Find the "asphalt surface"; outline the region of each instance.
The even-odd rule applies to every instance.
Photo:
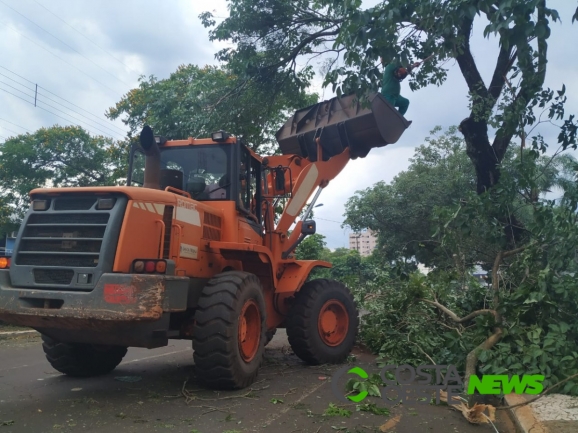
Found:
[[[217,392],[199,388],[196,383],[190,341],[172,341],[168,347],[152,350],[131,348],[120,366],[108,375],[86,379],[78,379],[67,377],[53,370],[44,357],[39,338],[27,336],[12,340],[0,340],[0,433],[39,432],[103,432],[107,433],[136,432],[237,433],[246,432],[317,433],[334,432],[353,433],[385,431],[399,433],[488,433],[496,431],[489,425],[470,425],[461,414],[445,406],[423,405],[413,407],[395,406],[389,416],[357,411],[355,403],[336,407],[352,411],[350,416],[328,416],[329,403],[340,405],[331,390],[331,374],[340,366],[305,366],[290,350],[285,333],[281,330],[266,349],[265,360],[256,383],[249,389],[231,392]],[[370,369],[375,357],[358,350],[355,365]],[[497,425],[499,433],[511,433],[515,431],[509,419],[502,414]],[[373,399],[378,407],[382,400]]]

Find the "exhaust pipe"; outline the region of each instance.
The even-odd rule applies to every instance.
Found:
[[[160,189],[160,152],[152,130],[149,125],[145,125],[140,134],[140,144],[146,156],[145,165],[145,175],[143,188]]]

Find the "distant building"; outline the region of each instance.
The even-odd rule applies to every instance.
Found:
[[[376,247],[377,243],[377,236],[369,229],[362,232],[349,234],[349,249],[356,250],[360,253],[361,256],[369,256],[373,252]]]

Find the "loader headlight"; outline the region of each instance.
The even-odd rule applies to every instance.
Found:
[[[218,142],[226,141],[229,137],[229,134],[226,132],[222,130],[221,131],[215,132],[211,135],[213,141]]]
[[[6,269],[10,267],[10,258],[4,257],[0,257],[0,269]]]
[[[109,210],[113,208],[115,202],[115,198],[99,198],[97,204],[96,209],[101,210]]]
[[[50,204],[50,200],[33,200],[32,203],[32,209],[35,211],[43,211],[47,210]]]

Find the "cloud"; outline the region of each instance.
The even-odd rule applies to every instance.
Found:
[[[0,86],[32,103],[35,85],[39,85],[42,96],[52,98],[77,112],[92,118],[89,112],[99,116],[101,126],[81,124],[94,134],[104,126],[126,128],[118,121],[112,124],[104,118],[104,112],[118,101],[124,93],[138,85],[139,74],[165,78],[181,64],[215,64],[214,53],[227,44],[209,41],[208,32],[200,23],[198,15],[207,9],[213,11],[218,21],[227,15],[226,0],[214,0],[209,3],[189,0],[158,1],[126,0],[103,0],[96,2],[61,0],[36,0],[27,2],[3,0],[74,49],[65,46],[13,11],[0,4],[0,65],[20,76],[1,68]],[[457,124],[468,115],[467,89],[456,62],[448,62],[448,79],[444,85],[411,92],[407,83],[402,83],[402,93],[411,103],[406,117],[414,122],[397,143],[371,152],[366,158],[352,161],[326,189],[320,199],[324,206],[314,210],[318,219],[318,232],[326,235],[329,247],[347,246],[347,235],[340,226],[346,200],[358,190],[367,188],[380,180],[390,181],[400,171],[406,169],[414,150],[436,125],[448,126]],[[564,82],[568,90],[568,112],[578,112],[578,78],[574,72],[578,66],[578,57],[573,54],[572,41],[578,40],[578,26],[569,22],[576,3],[559,0],[548,3],[560,11],[564,24],[552,24],[546,84],[557,90]],[[0,117],[32,131],[58,123],[62,125],[70,123],[0,90]],[[473,51],[484,79],[490,79],[498,44],[478,36],[484,23],[476,23]],[[0,120],[0,136],[15,135],[7,129],[22,133],[26,130]],[[69,117],[40,102],[40,106],[64,117]],[[66,111],[63,107],[41,97],[40,100]],[[78,107],[73,107],[46,90],[66,99]],[[1,83],[8,83],[30,96],[25,95]],[[331,98],[330,88],[323,91],[325,99]],[[375,4],[378,0],[364,1],[364,6]],[[66,24],[82,32],[82,36]],[[78,114],[70,113],[84,121]]]
[[[18,132],[25,132],[24,128],[32,130],[55,124],[79,123],[94,134],[103,133],[86,123],[71,119],[67,121],[21,100],[17,96],[33,103],[36,83],[42,88],[40,92],[62,104],[70,106],[55,94],[98,116],[102,125],[111,123],[104,118],[105,111],[116,103],[127,91],[137,86],[139,75],[153,75],[164,79],[181,64],[201,64],[214,63],[214,48],[209,41],[207,32],[198,20],[199,8],[189,1],[161,2],[143,2],[135,0],[88,2],[71,2],[62,0],[25,2],[6,0],[6,4],[21,14],[1,4],[0,50],[3,54],[0,65],[7,69],[0,69],[0,85],[3,104],[0,117],[23,127],[17,128]],[[0,122],[0,136],[12,135],[5,129],[10,125]],[[36,104],[66,118],[70,117],[41,103]],[[39,96],[39,100],[63,110],[68,110]],[[29,21],[29,19],[57,38],[52,37]],[[88,115],[76,107],[70,107],[75,111]],[[119,121],[116,126],[126,129]],[[80,119],[79,114],[70,114]]]

